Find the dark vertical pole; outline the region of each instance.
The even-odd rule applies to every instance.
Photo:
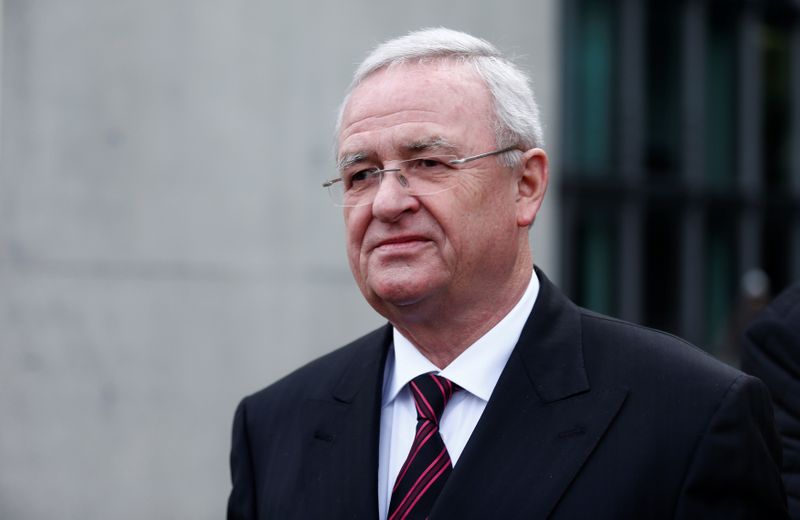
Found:
[[[683,148],[684,180],[689,196],[681,221],[681,229],[680,318],[681,335],[691,341],[699,344],[703,340],[704,306],[704,253],[705,231],[703,210],[699,201],[699,194],[704,182],[704,156],[705,108],[704,93],[705,37],[705,4],[698,0],[688,0],[684,6],[682,58],[683,106]]]
[[[761,267],[761,244],[760,235],[761,219],[757,206],[762,187],[761,177],[761,61],[759,41],[759,20],[751,7],[745,7],[742,11],[739,24],[738,45],[738,54],[740,67],[738,73],[739,92],[738,103],[740,110],[738,118],[738,187],[746,202],[739,219],[739,276],[751,269]]]
[[[577,153],[574,149],[574,139],[569,138],[567,133],[576,131],[575,124],[576,120],[574,103],[577,98],[576,91],[575,78],[571,77],[569,67],[574,67],[574,48],[576,44],[576,28],[578,15],[578,0],[564,0],[562,10],[562,48],[566,57],[563,62],[561,71],[565,94],[561,98],[562,113],[564,118],[561,126],[562,136],[562,153],[560,186],[563,186],[567,175],[576,175],[572,170],[575,161],[565,155]],[[562,288],[567,295],[574,299],[578,299],[575,275],[576,250],[575,243],[577,239],[577,211],[574,194],[568,193],[562,188],[559,194],[561,198],[560,268]]]
[[[624,319],[637,322],[642,320],[642,267],[643,190],[643,165],[645,94],[644,54],[645,44],[645,3],[638,0],[621,0],[620,5],[619,55],[620,59],[618,85],[619,132],[617,136],[619,149],[620,173],[626,192],[626,196],[618,216],[619,238],[619,314]]]
[[[800,22],[796,21],[792,28],[790,48],[790,104],[792,108],[790,127],[790,148],[791,152],[790,173],[790,183],[793,200],[797,203],[800,199]],[[792,215],[791,232],[790,236],[791,242],[791,262],[790,273],[793,282],[800,282],[800,210],[796,203]]]

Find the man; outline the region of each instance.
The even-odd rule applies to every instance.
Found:
[[[776,424],[783,443],[783,463],[782,472],[788,499],[788,508],[791,518],[800,520],[800,282],[786,289],[755,318],[741,337],[742,370],[761,378],[769,388],[776,413]]]
[[[326,184],[344,211],[349,265],[365,298],[390,324],[317,360],[241,402],[235,417],[231,461],[233,485],[228,507],[228,518],[429,518],[434,519],[535,518],[782,518],[786,506],[777,465],[780,454],[766,389],[757,380],[725,366],[677,338],[585,311],[568,301],[533,265],[528,235],[548,186],[548,167],[536,105],[526,77],[487,42],[453,30],[435,29],[413,33],[379,46],[358,69],[340,115],[337,135],[339,176]]]

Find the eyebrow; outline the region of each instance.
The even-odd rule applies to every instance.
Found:
[[[407,155],[411,155],[423,152],[440,151],[446,151],[454,154],[457,148],[442,137],[437,136],[415,140],[400,146],[403,154]],[[353,165],[368,159],[372,154],[366,151],[357,151],[350,153],[344,154],[337,163],[338,171],[343,171]]]
[[[436,136],[428,138],[412,141],[411,143],[401,146],[403,150],[409,153],[414,153],[434,151],[446,151],[451,153],[456,151],[456,147],[442,137]]]
[[[337,167],[339,171],[342,171],[356,163],[366,160],[369,156],[369,153],[365,151],[356,151],[358,152],[349,153],[342,156],[337,163]]]

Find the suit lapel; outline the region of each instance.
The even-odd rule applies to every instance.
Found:
[[[300,516],[311,518],[352,518],[365,519],[377,517],[377,479],[379,432],[383,374],[387,350],[391,337],[391,327],[387,326],[365,337],[330,396],[317,399],[308,399],[304,404],[303,416],[305,421],[304,432],[308,449],[304,450],[305,497],[304,502],[306,513]]]
[[[580,311],[553,287],[543,274],[537,272],[542,283],[535,307],[483,414],[431,514],[431,518],[499,518],[510,517],[545,518],[552,510],[616,415],[626,396],[626,390],[590,388],[583,364]]]

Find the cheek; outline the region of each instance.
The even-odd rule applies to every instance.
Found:
[[[344,215],[346,238],[347,255],[352,267],[354,271],[358,266],[358,261],[369,220],[361,209],[364,208],[347,208]]]
[[[460,255],[471,261],[480,261],[480,256],[486,255],[491,256],[504,250],[508,242],[516,239],[518,231],[514,200],[509,192],[504,192],[475,189],[475,196],[462,208],[468,208],[457,213],[462,218],[447,221],[446,231],[453,246]]]

